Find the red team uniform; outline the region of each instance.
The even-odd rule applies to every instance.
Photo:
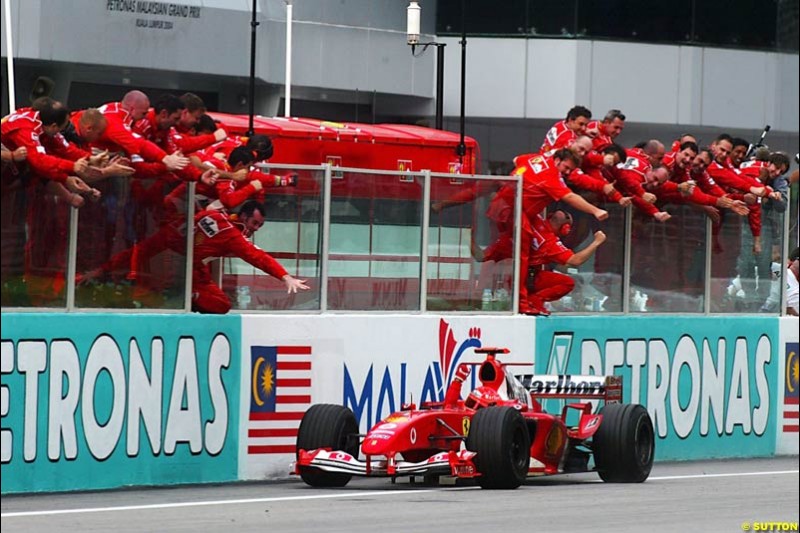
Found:
[[[567,186],[552,158],[536,154],[528,154],[514,158],[516,168],[513,175],[523,175],[522,205],[523,209],[521,239],[521,251],[519,279],[526,280],[531,259],[531,246],[533,235],[532,220],[544,210],[550,203],[560,200],[573,192]],[[509,214],[507,207],[514,205],[514,197],[517,186],[504,186],[497,194],[491,203],[495,205],[494,212]],[[528,312],[528,294],[525,281],[520,284],[520,312]],[[496,243],[498,252],[509,247],[501,242]],[[510,243],[510,234],[500,238],[505,239]]]
[[[545,137],[540,149],[541,154],[569,146],[573,141],[577,139],[577,135],[570,129],[566,126],[566,120],[562,120],[550,128]]]
[[[527,299],[530,305],[535,309],[539,310],[544,309],[544,302],[558,300],[573,290],[575,283],[571,276],[557,272],[544,270],[545,266],[550,263],[565,264],[575,254],[564,245],[553,231],[548,221],[538,215],[533,218],[532,223],[533,236],[531,242],[530,264],[535,270],[533,285]]]
[[[229,312],[231,305],[230,300],[212,279],[208,261],[218,257],[238,257],[266,273],[281,280],[288,272],[271,256],[245,238],[241,227],[230,219],[229,215],[220,211],[204,211],[196,215],[193,275],[193,292],[192,299],[194,308],[200,312],[221,314]]]

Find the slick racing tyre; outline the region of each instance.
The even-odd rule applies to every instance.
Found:
[[[299,450],[309,451],[321,448],[327,448],[344,451],[354,457],[358,456],[359,443],[358,438],[358,424],[352,410],[339,405],[325,404],[317,404],[307,410],[302,419],[299,427],[297,441],[297,453],[299,457]],[[300,474],[303,481],[307,484],[314,487],[344,487],[349,481],[352,475],[333,472],[328,472],[312,467],[300,467]]]
[[[481,475],[477,477],[478,484],[485,489],[514,489],[520,486],[526,478],[530,462],[530,437],[523,417],[516,409],[509,407],[487,407],[477,411],[472,419],[465,448],[476,453],[474,461],[478,471]]]
[[[607,482],[628,483],[644,482],[650,474],[654,458],[655,441],[653,425],[650,416],[644,407],[638,404],[624,404],[612,403],[604,406],[600,412],[603,417],[599,428],[593,438],[592,446],[596,469],[603,480]]]

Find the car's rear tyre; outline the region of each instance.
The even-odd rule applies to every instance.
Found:
[[[523,417],[517,410],[510,407],[487,407],[476,412],[472,419],[466,445],[467,450],[477,452],[474,461],[478,471],[481,475],[477,477],[478,484],[485,489],[514,489],[520,486],[527,477],[530,461],[530,437]]]
[[[601,478],[606,482],[629,483],[645,482],[650,473],[654,459],[655,439],[652,421],[646,409],[638,404],[620,404],[614,403],[605,405],[600,412],[603,417],[599,428],[593,438],[592,446],[596,468]]]
[[[339,405],[325,404],[313,405],[307,410],[302,419],[299,427],[297,441],[297,454],[302,450],[309,451],[321,448],[344,451],[357,458],[358,453],[358,424],[352,410]],[[300,467],[300,476],[305,483],[314,487],[343,487],[348,483],[352,476],[348,474],[328,472],[312,467]]]

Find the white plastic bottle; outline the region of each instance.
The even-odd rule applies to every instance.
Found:
[[[491,310],[493,297],[491,289],[485,288],[482,294],[481,305],[481,309],[485,311]]]
[[[249,286],[237,286],[237,305],[238,309],[243,310],[247,310],[249,307],[251,301],[250,288]]]

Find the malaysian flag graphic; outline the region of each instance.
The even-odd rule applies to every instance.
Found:
[[[311,346],[251,346],[251,387],[247,447],[247,454],[295,453],[297,434],[301,419],[311,403]]]
[[[800,390],[798,383],[800,380],[800,362],[798,352],[799,343],[786,343],[786,357],[784,402],[783,417],[783,432],[792,432],[796,433],[800,432],[799,402]]]

